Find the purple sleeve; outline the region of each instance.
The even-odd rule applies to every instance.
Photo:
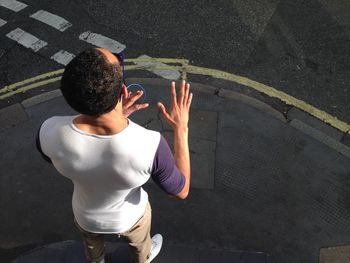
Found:
[[[184,187],[185,183],[185,178],[180,172],[176,166],[174,158],[169,146],[163,136],[161,136],[160,142],[157,149],[153,163],[152,169],[151,176],[155,183],[163,190],[167,193],[171,195],[176,195],[181,192]]]

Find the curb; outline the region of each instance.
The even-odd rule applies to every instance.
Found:
[[[293,119],[289,124],[293,127],[315,139],[320,142],[321,142],[331,148],[349,158],[350,158],[350,148],[343,144],[339,141],[312,127],[297,119]]]
[[[60,90],[59,89],[59,84],[57,83],[53,83],[50,88],[54,88],[56,89],[47,92],[36,95],[30,98],[26,99],[21,102],[21,105],[26,109],[28,108],[44,102],[48,101],[57,97],[62,96],[62,94]]]
[[[241,93],[223,88],[216,88],[209,85],[193,82],[191,86],[192,90],[230,100],[234,100],[250,106],[271,116],[285,123],[324,144],[342,154],[350,158],[350,135],[334,128],[307,113],[300,110],[294,107],[291,108],[285,115],[264,102]],[[0,132],[28,119],[29,118],[25,110],[31,107],[48,101],[63,95],[59,89],[59,82],[55,82],[53,83],[49,83],[44,86],[53,90],[32,97],[24,100],[22,102],[0,109],[0,121],[1,125]],[[150,84],[168,86],[170,81],[168,80],[157,78],[127,78],[128,82],[145,82]]]
[[[287,123],[287,120],[284,115],[269,105],[263,102],[256,99],[240,93],[230,90],[222,88],[217,88],[207,85],[199,83],[193,82],[191,88],[192,90],[226,99],[238,101],[245,104],[257,109],[276,118],[285,123]],[[54,90],[43,93],[34,96],[14,105],[19,105],[26,109],[35,105],[46,102],[55,98],[62,96],[62,94],[59,88],[59,84],[58,82],[49,84],[43,86]],[[154,78],[129,78],[127,82],[146,82],[152,85],[160,85],[169,86],[169,80]],[[0,110],[0,123],[2,122],[1,113],[2,111],[9,112],[9,110],[13,109],[11,105]],[[19,110],[19,106],[16,106],[16,109]]]

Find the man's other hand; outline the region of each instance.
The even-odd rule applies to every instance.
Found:
[[[123,91],[122,89],[123,96],[122,103],[123,113],[124,117],[128,117],[136,111],[143,109],[148,107],[149,105],[148,103],[138,104],[136,104],[136,101],[142,97],[143,93],[143,91],[142,90],[138,90],[138,91],[134,93],[127,91],[126,87],[123,84]]]
[[[160,102],[158,102],[158,106],[163,116],[169,125],[173,128],[174,132],[174,155],[175,163],[185,178],[185,184],[181,192],[174,196],[184,200],[188,196],[190,187],[190,158],[188,140],[188,131],[189,113],[193,95],[189,92],[190,86],[184,79],[180,85],[180,95],[177,99],[175,84],[175,82],[171,82],[171,107],[167,110],[164,105]]]

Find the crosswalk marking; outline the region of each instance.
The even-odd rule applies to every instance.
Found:
[[[64,31],[72,25],[70,22],[63,18],[57,15],[51,13],[44,10],[40,10],[38,11],[30,16],[30,17],[35,19],[52,27],[62,32]]]
[[[171,70],[148,70],[151,72],[166,79],[172,80],[176,80],[180,79],[181,75],[179,71]],[[166,66],[166,64],[159,62],[135,62],[135,64],[145,67],[160,66]],[[137,58],[143,59],[147,59],[151,58],[150,56],[146,55],[142,55]]]
[[[61,50],[54,55],[50,58],[57,62],[63,65],[67,65],[75,56],[75,55],[68,52],[64,50]]]
[[[84,41],[99,47],[105,48],[114,53],[118,53],[123,51],[126,47],[125,45],[117,41],[112,39],[96,33],[92,33],[91,31],[87,31],[83,33],[79,36],[80,40]]]
[[[27,7],[27,5],[21,2],[14,0],[0,0],[0,6],[2,6],[15,12],[18,12]]]
[[[47,42],[43,41],[28,33],[19,28],[16,29],[8,33],[6,36],[11,39],[15,41],[25,47],[28,48],[32,49],[35,53],[43,47],[47,45]]]
[[[6,24],[8,22],[0,18],[0,27]]]

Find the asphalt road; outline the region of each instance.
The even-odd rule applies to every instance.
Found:
[[[64,67],[49,58],[61,49],[76,54],[92,45],[78,39],[81,32],[92,31],[118,41],[127,46],[124,52],[127,57],[134,58],[144,54],[154,57],[187,58],[193,65],[218,69],[242,75],[273,87],[305,101],[349,123],[350,71],[350,2],[345,0],[268,0],[168,1],[111,1],[101,0],[97,1],[67,0],[58,1],[26,0],[27,7],[17,12],[0,6],[0,18],[8,22],[0,28],[0,87],[43,73]],[[5,35],[17,27],[49,43],[37,52],[19,45]],[[73,25],[66,30],[61,32],[28,16],[39,10],[44,10],[63,17]],[[6,100],[7,104],[13,103],[16,98]]]
[[[350,97],[349,83],[350,59],[350,3],[343,0],[269,1],[178,1],[40,1],[26,0],[27,7],[17,13],[1,6],[0,15],[7,23],[0,28],[0,70],[0,85],[4,86],[63,66],[49,59],[53,54],[62,49],[74,54],[92,45],[79,41],[78,36],[85,31],[97,32],[126,44],[125,53],[127,57],[135,57],[145,54],[155,57],[187,58],[193,64],[240,74],[287,92],[348,122],[350,118],[348,113],[350,108],[348,101]],[[5,34],[18,27],[46,41],[48,45],[36,53],[29,49],[19,45],[7,38]],[[60,32],[28,16],[39,10],[45,10],[63,17],[73,24],[67,31]]]

